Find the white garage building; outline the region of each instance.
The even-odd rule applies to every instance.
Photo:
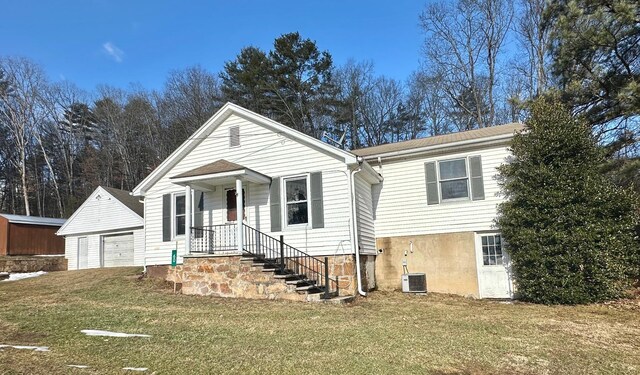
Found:
[[[58,231],[57,235],[65,237],[65,256],[68,261],[68,270],[107,267],[136,266],[144,266],[144,207],[138,198],[131,196],[128,191],[105,187],[98,187],[74,213]]]

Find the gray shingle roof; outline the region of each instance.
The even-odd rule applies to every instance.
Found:
[[[508,124],[448,134],[428,137],[411,140],[352,150],[351,152],[358,156],[365,157],[395,152],[416,149],[426,148],[426,147],[471,140],[479,139],[508,134],[513,134],[517,131],[524,129],[524,125],[519,123]]]
[[[144,217],[144,205],[140,202],[138,197],[131,196],[129,191],[122,190],[114,188],[108,187],[102,187],[116,199],[122,203],[141,217]]]

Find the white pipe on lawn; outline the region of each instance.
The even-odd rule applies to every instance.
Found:
[[[358,293],[363,296],[366,296],[367,294],[362,288],[360,261],[359,242],[357,232],[356,202],[355,199],[356,196],[355,191],[355,175],[363,170],[359,167],[350,173],[350,188],[351,202],[352,229],[352,243],[355,248],[356,266],[356,275],[357,279]]]

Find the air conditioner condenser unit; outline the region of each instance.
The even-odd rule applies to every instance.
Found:
[[[406,293],[418,293],[422,292],[423,293],[427,291],[426,278],[426,273],[407,273],[402,275],[402,291]]]

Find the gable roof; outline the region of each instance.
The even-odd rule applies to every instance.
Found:
[[[59,227],[63,225],[66,221],[66,219],[54,218],[43,217],[31,216],[20,215],[8,214],[1,213],[0,215],[6,219],[11,223],[32,225],[55,226]]]
[[[237,115],[247,120],[279,133],[284,134],[297,141],[331,155],[347,164],[357,164],[357,159],[356,155],[333,146],[281,124],[271,119],[229,102],[228,102],[208,120],[191,136],[167,158],[149,175],[139,184],[134,188],[132,193],[135,197],[144,195],[145,191],[159,180],[174,166],[200,143],[231,115]]]
[[[170,178],[174,179],[179,178],[200,176],[204,175],[227,172],[236,171],[241,170],[246,168],[238,164],[221,159],[211,163],[207,164],[185,172]]]
[[[62,236],[79,233],[85,233],[88,231],[80,231],[82,232],[73,231],[73,227],[68,228],[73,225],[74,220],[78,217],[89,204],[96,199],[100,199],[99,194],[105,194],[113,198],[113,202],[119,206],[124,210],[127,210],[134,214],[139,218],[140,226],[143,226],[144,205],[139,200],[139,198],[131,196],[130,192],[114,188],[98,186],[76,210],[64,224],[56,233],[57,235]],[[92,229],[99,231],[97,227]],[[120,220],[117,224],[122,224]]]
[[[516,132],[524,129],[524,125],[519,123],[511,123],[509,124],[501,125],[478,129],[422,138],[358,149],[350,151],[354,154],[366,158],[370,158],[380,156],[387,156],[394,153],[418,151],[425,149],[442,145],[453,144],[473,141],[496,137],[510,137]]]
[[[139,198],[132,196],[130,192],[123,190],[110,187],[101,187],[132,211],[142,218],[144,217],[144,205],[139,200]]]

